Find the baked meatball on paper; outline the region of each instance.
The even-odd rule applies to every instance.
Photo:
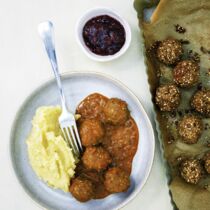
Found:
[[[165,159],[167,163],[169,177],[168,182],[173,205],[175,209],[186,210],[209,210],[210,208],[210,142],[210,37],[210,0],[162,0],[158,1],[154,0],[135,0],[135,7],[137,11],[145,49],[145,63],[147,67],[148,81],[149,82],[156,115],[157,128]]]

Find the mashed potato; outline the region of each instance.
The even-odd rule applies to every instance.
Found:
[[[27,140],[29,159],[31,165],[38,177],[47,182],[49,186],[60,189],[66,192],[69,191],[70,179],[74,176],[74,172],[76,165],[76,161],[73,155],[72,151],[68,146],[63,137],[59,125],[58,118],[61,113],[61,108],[58,106],[49,106],[47,107],[42,107],[38,108],[32,122],[32,129],[30,134]]]

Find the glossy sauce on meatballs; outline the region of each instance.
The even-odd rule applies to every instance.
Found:
[[[87,147],[82,157],[82,160],[84,165],[87,169],[91,169],[99,171],[104,170],[105,170],[112,161],[110,154],[102,147],[101,146],[95,147],[97,146],[90,146],[92,147]]]
[[[99,120],[95,119],[86,119],[81,123],[79,131],[79,133],[82,141],[82,145],[87,146],[95,145],[99,144],[105,133],[105,131],[103,125]]]
[[[132,167],[132,161],[137,150],[139,137],[138,128],[134,120],[131,116],[126,102],[117,98],[108,98],[98,93],[94,93],[86,97],[77,107],[76,113],[82,115],[78,122],[79,131],[84,153],[82,155],[80,162],[77,166],[75,180],[72,181],[72,185],[70,186],[70,190],[75,198],[80,201],[86,201],[92,199],[101,199],[113,193],[124,192],[130,187],[130,175]],[[83,191],[82,186],[85,186],[85,193],[79,191]]]
[[[79,201],[81,202],[85,202],[93,198],[94,194],[95,187],[93,183],[89,180],[87,179],[83,179],[79,177],[73,180],[70,187],[70,191],[75,198]]]
[[[109,99],[104,108],[104,111],[106,122],[115,125],[117,125],[125,123],[128,119],[129,115],[129,111],[126,102],[121,100],[117,98],[116,98]]]
[[[105,180],[104,184],[106,189],[110,192],[112,193],[123,192],[127,190],[129,188],[130,184],[129,174],[123,170],[117,167],[113,167],[113,168],[108,169],[106,173],[105,174]]]

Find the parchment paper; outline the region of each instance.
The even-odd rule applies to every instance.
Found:
[[[153,0],[154,1],[135,0],[134,4],[138,14],[140,26],[141,27],[145,43],[145,61],[147,67],[148,79],[154,103],[154,95],[157,85],[172,82],[172,68],[159,63],[152,57],[146,51],[155,41],[162,40],[169,37],[173,37],[177,39],[187,40],[189,43],[184,45],[185,56],[188,57],[190,49],[199,54],[200,62],[200,79],[199,83],[204,87],[210,89],[210,54],[201,50],[202,46],[206,51],[210,50],[210,0],[161,0],[160,2]],[[171,123],[175,120],[179,120],[180,116],[176,112],[176,118],[167,113],[160,113],[158,109],[154,106],[156,114],[157,128],[163,150],[164,156],[168,164],[169,186],[170,192],[172,196],[172,201],[175,207],[181,210],[210,210],[210,175],[205,176],[197,185],[192,185],[187,183],[180,178],[177,158],[182,157],[191,157],[202,158],[202,157],[206,151],[210,151],[210,149],[207,145],[210,138],[210,130],[206,129],[203,133],[197,144],[192,145],[188,145],[182,142],[177,134],[177,128]],[[186,89],[181,89],[182,100],[180,105],[178,111],[182,112],[182,110],[190,109],[190,99],[198,87],[196,85],[194,88]],[[149,22],[145,21],[144,16],[146,10],[157,5],[158,4]],[[175,24],[178,24],[186,29],[185,34],[177,33],[175,29]],[[210,118],[203,118],[204,124],[210,124]],[[156,76],[160,71],[162,75],[160,79]],[[171,136],[173,138],[173,142],[169,144]]]

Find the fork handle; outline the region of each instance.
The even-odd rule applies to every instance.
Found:
[[[41,38],[43,42],[49,59],[54,73],[59,90],[61,101],[62,107],[64,111],[66,108],[66,103],[63,88],[61,82],[61,78],[59,73],[57,61],[55,49],[54,40],[54,31],[52,22],[48,21],[44,22],[43,22],[38,25],[38,31]]]

